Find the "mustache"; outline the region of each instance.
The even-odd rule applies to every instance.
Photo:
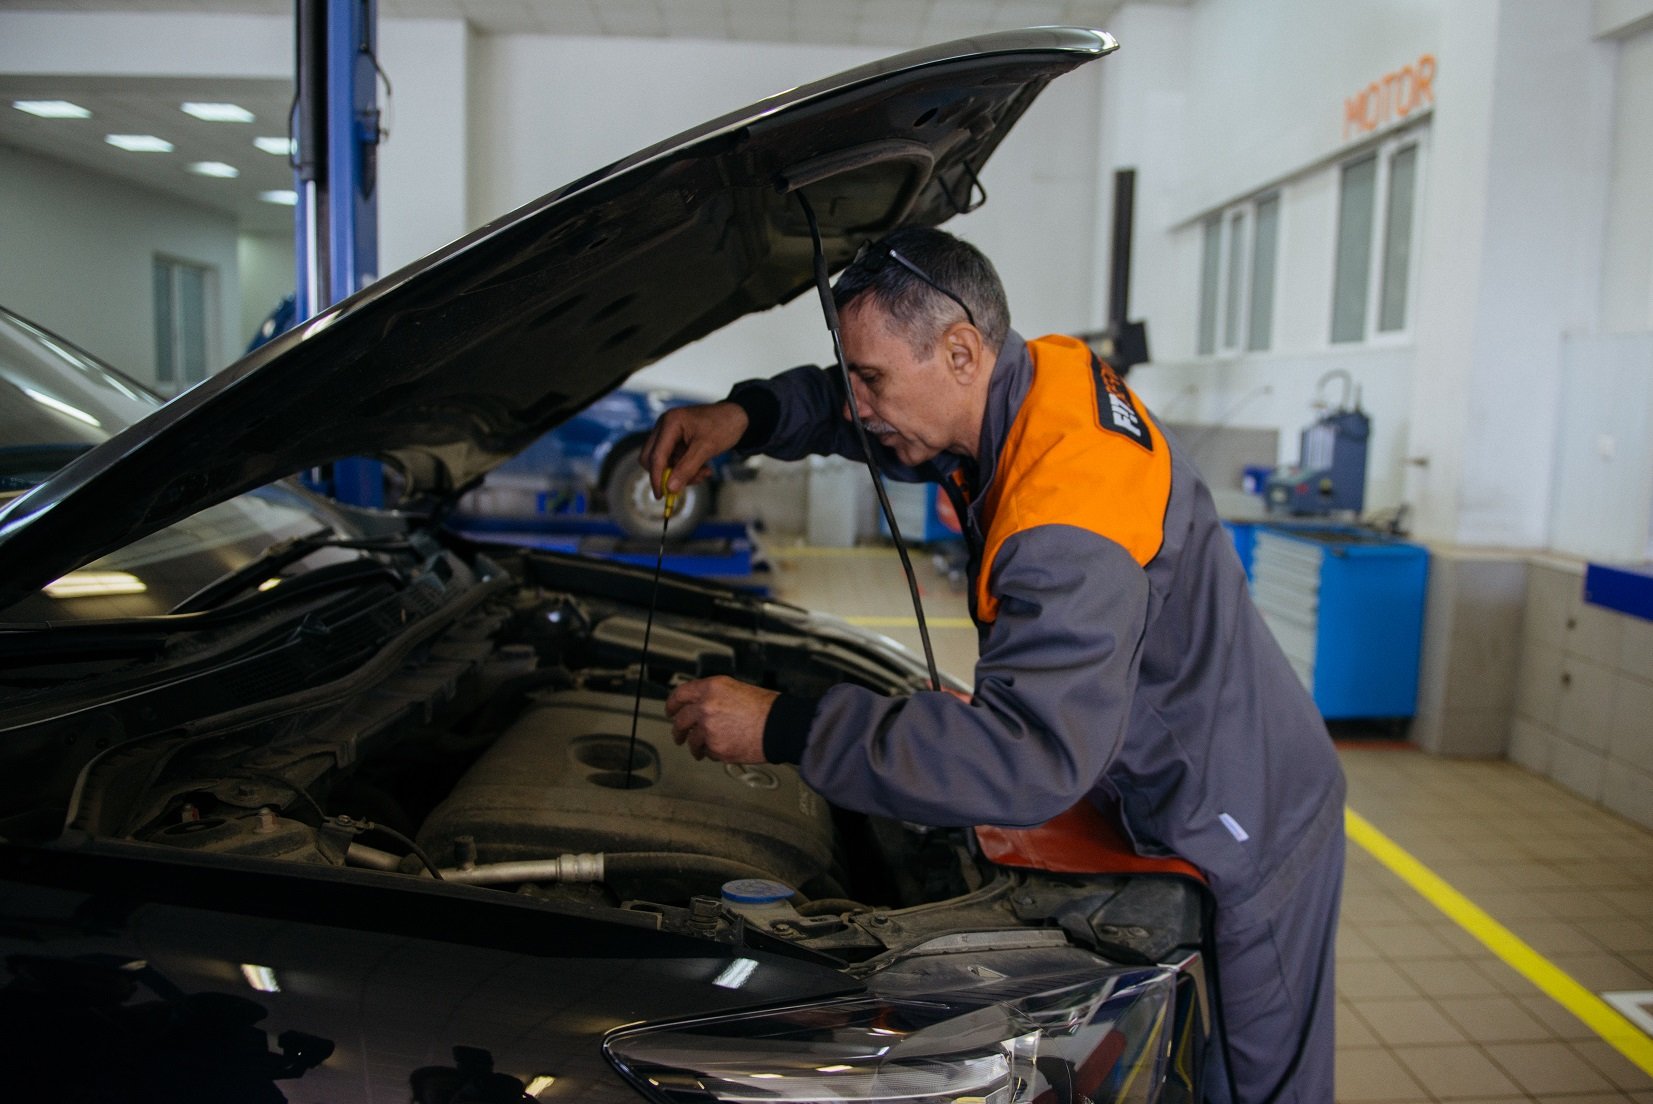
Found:
[[[879,436],[896,432],[893,426],[886,423],[875,421],[864,421],[865,429],[870,435]]]

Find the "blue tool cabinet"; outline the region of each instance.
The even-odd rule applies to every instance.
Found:
[[[1256,528],[1252,560],[1251,591],[1261,613],[1324,717],[1334,719],[1410,717],[1415,713],[1428,560],[1427,549],[1352,527],[1267,525]]]

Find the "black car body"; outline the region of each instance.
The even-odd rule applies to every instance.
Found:
[[[650,574],[622,565],[477,545],[441,528],[441,515],[493,466],[666,351],[810,287],[811,241],[794,193],[804,189],[820,216],[829,265],[896,225],[940,222],[966,203],[982,162],[1047,81],[1114,48],[1096,33],[1042,28],[913,53],[783,94],[575,182],[334,307],[123,429],[145,396],[59,339],[12,320],[9,331],[56,357],[68,391],[1,376],[26,428],[0,455],[0,946],[6,955],[0,1013],[8,1094],[67,1100],[637,1100],[1197,1100],[1209,1026],[1198,885],[1150,873],[1103,873],[1082,839],[1019,857],[972,831],[930,829],[834,810],[786,767],[698,763],[673,746],[661,703],[673,679],[721,673],[804,693],[847,680],[895,694],[924,687],[923,665],[886,641],[809,612],[681,577],[662,581],[647,664],[640,658]],[[364,513],[314,498],[282,475],[364,453],[396,465],[409,494],[397,513]],[[627,736],[639,683],[644,707],[634,747]]]

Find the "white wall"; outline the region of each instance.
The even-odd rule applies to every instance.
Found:
[[[646,146],[779,91],[872,60],[885,52],[871,48],[605,37],[509,36],[477,35],[471,52],[470,221],[476,226]]]
[[[463,235],[475,225],[468,205],[468,135],[473,115],[468,93],[469,33],[463,21],[380,19],[378,57],[392,83],[393,95],[386,101],[381,87],[381,107],[391,134],[379,148],[379,273],[391,273]]]
[[[1636,561],[1647,554],[1648,536],[1653,520],[1653,415],[1653,331],[1630,335],[1571,336],[1565,341],[1555,488],[1551,516],[1554,549],[1575,555],[1612,562]]]
[[[0,303],[71,340],[144,383],[155,381],[155,348],[152,262],[157,253],[215,269],[219,304],[216,334],[212,335],[207,362],[216,369],[234,359],[241,317],[235,223],[229,216],[14,149],[0,147]]]
[[[1344,136],[1345,100],[1386,75],[1438,49],[1442,0],[1383,0],[1377,3],[1327,3],[1323,0],[1196,0],[1187,42],[1190,111],[1185,114],[1189,167],[1182,211],[1185,219],[1244,195],[1339,150],[1355,139]]]
[[[241,233],[237,240],[237,256],[240,288],[238,326],[227,344],[232,355],[244,349],[266,317],[288,296],[294,293],[295,283],[293,236],[291,232],[283,234]]]
[[[1610,140],[1612,49],[1590,38],[1590,8],[1538,0],[1481,1],[1446,5],[1431,179],[1422,203],[1427,239],[1421,255],[1415,392],[1412,410],[1413,453],[1429,461],[1413,481],[1424,535],[1466,545],[1547,546],[1564,333],[1593,326],[1597,312]],[[1565,74],[1565,79],[1534,79],[1544,73]]]
[[[1617,47],[1616,96],[1606,249],[1602,273],[1602,329],[1618,333],[1653,330],[1653,110],[1653,28],[1625,40]]]

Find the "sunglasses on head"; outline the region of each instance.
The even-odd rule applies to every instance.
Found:
[[[971,325],[976,325],[972,312],[962,298],[939,283],[923,270],[883,241],[868,241],[861,246],[852,261],[852,266],[859,267],[868,272],[878,272],[891,260],[937,291],[955,302],[964,312]]]

